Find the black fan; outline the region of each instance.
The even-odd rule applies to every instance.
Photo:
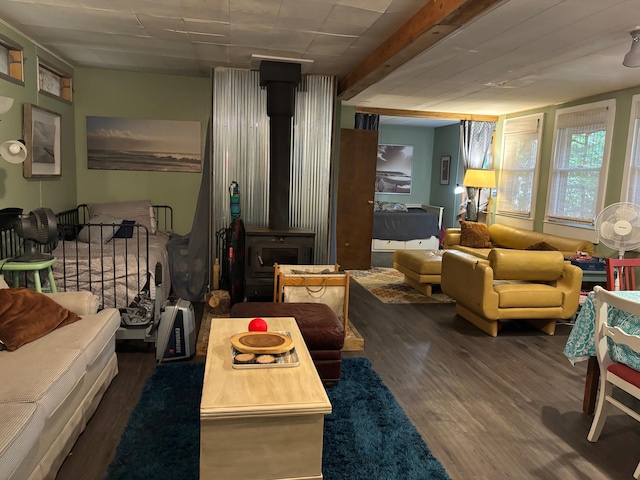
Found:
[[[48,208],[36,208],[27,215],[19,215],[15,222],[15,227],[16,233],[24,239],[24,254],[11,260],[14,262],[41,262],[54,258],[52,255],[43,253],[39,250],[38,245],[45,245],[54,242],[58,236],[56,219],[52,210]]]

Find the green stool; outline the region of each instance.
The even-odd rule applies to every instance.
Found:
[[[34,271],[35,291],[42,292],[42,286],[40,276],[40,271],[46,269],[50,287],[48,291],[53,292],[57,292],[57,290],[51,266],[56,263],[57,259],[53,258],[49,260],[45,260],[40,262],[12,262],[10,258],[6,259],[0,260],[0,274],[6,271],[10,271],[13,272],[13,287],[16,288],[19,286],[19,276],[20,272]]]

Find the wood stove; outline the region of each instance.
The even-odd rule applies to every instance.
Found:
[[[313,263],[313,257],[315,238],[315,233],[305,229],[296,229],[276,230],[264,227],[246,227],[245,238],[246,259],[245,274],[245,294],[249,300],[259,297],[271,299],[273,297],[274,263],[300,265]]]
[[[305,229],[289,228],[289,192],[292,118],[294,113],[295,87],[301,82],[301,65],[297,63],[262,61],[260,65],[260,85],[267,88],[267,114],[270,118],[270,178],[269,201],[269,227],[258,227],[246,226],[245,231],[245,294],[248,300],[273,298],[273,287],[274,263],[285,264],[312,264],[314,256],[315,232]]]

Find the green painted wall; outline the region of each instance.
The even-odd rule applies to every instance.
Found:
[[[542,231],[546,204],[549,175],[552,155],[555,114],[557,109],[575,106],[610,99],[616,99],[616,109],[605,199],[605,206],[620,201],[627,143],[632,99],[633,95],[640,94],[640,86],[633,88],[599,95],[560,105],[556,105],[524,112],[502,116],[498,123],[496,138],[501,139],[501,131],[505,119],[541,112],[545,114],[541,149],[540,172],[537,194],[536,209],[534,224],[534,231]],[[496,143],[496,158],[501,158],[501,140]],[[608,255],[615,255],[615,253],[600,245],[597,249]]]
[[[66,75],[73,76],[73,69],[69,66],[35,45],[20,34],[0,23],[0,34],[23,47],[24,69],[24,84],[17,84],[0,77],[0,96],[13,97],[14,103],[10,110],[0,118],[0,143],[10,140],[23,139],[23,105],[29,103],[59,114],[61,118],[61,176],[24,179],[22,165],[11,164],[0,158],[0,208],[11,207],[21,207],[27,212],[37,207],[48,207],[58,212],[75,206],[76,198],[76,185],[74,129],[74,106],[66,102],[38,92],[37,64],[39,58]]]
[[[86,116],[93,116],[198,121],[202,124],[202,153],[204,159],[204,147],[207,123],[211,110],[211,80],[207,78],[139,73],[85,68],[76,68],[74,79],[76,106],[75,139],[77,183],[77,203],[102,202],[149,199],[155,204],[166,204],[172,206],[174,211],[174,231],[182,234],[190,232],[201,180],[201,173],[120,171],[114,170],[91,170],[87,169]]]
[[[443,206],[444,208],[442,224],[444,229],[458,226],[456,216],[461,198],[460,194],[455,196],[454,191],[456,184],[462,184],[462,167],[460,157],[460,128],[458,124],[436,128],[434,134],[434,138],[431,191],[430,200],[429,204]],[[440,185],[440,174],[441,160],[442,156],[451,156],[449,179],[449,185]]]
[[[375,200],[380,201],[388,201],[413,204],[429,204],[432,181],[432,167],[434,136],[434,129],[410,126],[380,125],[379,130],[379,144],[386,144],[409,145],[413,146],[412,181],[411,194],[382,194],[376,193]]]

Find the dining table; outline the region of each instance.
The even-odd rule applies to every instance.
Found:
[[[583,412],[587,414],[593,414],[597,395],[600,372],[596,356],[595,341],[595,333],[596,311],[595,294],[592,290],[588,295],[578,313],[573,327],[568,337],[563,353],[574,366],[577,362],[588,361],[583,402]],[[608,305],[608,313],[609,323],[620,328],[624,331],[631,334],[640,334],[640,317]],[[609,351],[612,361],[623,363],[636,370],[640,370],[640,356],[624,345],[612,344]],[[615,291],[614,295],[640,302],[640,291]]]

